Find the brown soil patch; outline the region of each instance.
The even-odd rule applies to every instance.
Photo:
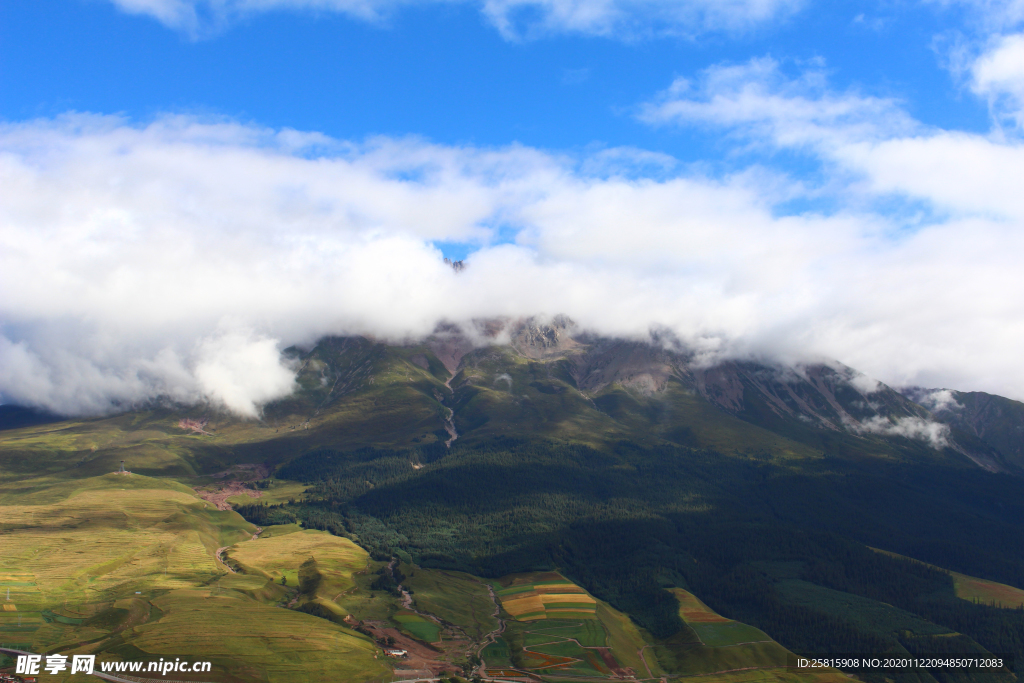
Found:
[[[623,667],[618,663],[610,649],[605,647],[594,648],[600,655],[604,663],[617,677],[622,678],[632,677],[636,674],[632,669]]]
[[[253,498],[258,498],[262,496],[262,492],[257,489],[247,487],[244,482],[234,480],[224,483],[218,488],[214,490],[206,490],[196,489],[196,492],[199,497],[215,505],[218,510],[231,510],[232,506],[227,501],[228,498],[237,495],[246,494]]]
[[[366,621],[359,624],[371,632],[375,640],[390,637],[394,639],[394,644],[386,647],[406,650],[408,654],[403,658],[392,659],[396,667],[404,669],[428,669],[435,675],[445,672],[460,673],[449,661],[445,661],[446,657],[459,658],[464,657],[467,649],[471,644],[469,640],[447,640],[437,645],[428,645],[407,636],[394,627],[386,626],[384,622]]]

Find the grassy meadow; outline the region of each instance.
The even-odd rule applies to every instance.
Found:
[[[461,628],[470,638],[479,638],[499,627],[494,614],[494,606],[484,582],[476,577],[460,572],[427,569],[403,564],[400,570],[407,576],[403,584],[411,590],[415,605],[418,610],[430,613]]]
[[[1015,609],[1024,606],[1024,590],[996,582],[951,572],[957,597],[969,601],[994,605],[998,607]]]
[[[248,575],[262,575],[278,584],[283,577],[289,586],[298,587],[300,566],[311,557],[315,559],[322,578],[315,593],[316,597],[330,598],[355,587],[353,574],[367,569],[370,559],[367,552],[349,540],[316,530],[297,530],[290,533],[265,538],[261,536],[257,541],[243,542],[228,548],[225,554]]]
[[[204,679],[223,681],[279,681],[383,680],[390,672],[371,640],[341,625],[277,605],[289,594],[272,579],[294,572],[285,557],[296,557],[296,565],[312,553],[322,558],[325,591],[352,589],[352,573],[366,566],[367,554],[349,541],[316,531],[300,531],[256,542],[249,540],[256,529],[233,512],[216,510],[179,482],[134,474],[107,474],[79,479],[42,478],[0,484],[0,604],[0,641],[6,646],[42,653],[93,653],[101,659],[153,659],[172,656],[212,660],[215,670]],[[253,545],[254,552],[240,553],[244,560],[268,567],[266,574],[229,574],[215,559],[217,548]]]

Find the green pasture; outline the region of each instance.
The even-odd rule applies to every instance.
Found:
[[[492,668],[508,667],[512,666],[510,648],[504,638],[499,637],[496,642],[490,644],[485,647],[481,654],[482,657],[486,663],[487,667]]]
[[[555,619],[550,619],[530,626],[526,640],[526,644],[531,645],[549,641],[556,638],[568,638],[578,640],[584,647],[602,647],[606,645],[607,637],[605,629],[600,621],[590,619],[575,621],[566,621]]]
[[[281,525],[276,525],[264,528],[260,535],[260,539],[266,539],[286,535],[292,533],[298,532],[303,530],[303,527],[297,523]]]
[[[272,479],[268,489],[258,489],[259,497],[253,497],[247,493],[228,497],[227,502],[234,506],[261,503],[268,505],[275,505],[287,502],[292,499],[297,500],[301,499],[305,491],[308,487],[304,484],[295,482]]]
[[[582,647],[577,643],[570,640],[561,640],[563,641],[551,642],[541,645],[534,646],[529,648],[531,651],[558,656],[579,658],[585,659]]]
[[[961,574],[954,572],[950,572],[954,580],[955,593],[959,598],[969,601],[1011,609],[1024,607],[1024,590],[1004,584]]]
[[[209,582],[223,573],[213,558],[217,547],[248,537],[254,527],[233,513],[213,510],[179,484],[137,475],[123,476],[110,474],[75,482],[63,482],[26,493],[6,489],[0,528],[5,537],[5,548],[0,560],[0,573],[17,572],[33,575],[41,604],[91,604],[141,593],[147,594]]]
[[[689,624],[690,628],[696,633],[704,645],[711,647],[724,647],[747,643],[766,642],[772,642],[766,634],[752,626],[737,621],[728,621],[726,622],[700,623]]]
[[[392,620],[398,624],[401,630],[406,631],[420,640],[430,643],[436,642],[440,640],[440,628],[435,622],[431,621],[416,613],[405,611],[401,611],[392,616]]]
[[[152,601],[162,613],[161,618],[136,628],[130,644],[141,651],[162,656],[177,655],[206,659],[243,669],[249,668],[264,674],[268,683],[300,680],[306,681],[369,680],[383,677],[389,673],[382,659],[373,658],[378,649],[368,638],[331,622],[296,611],[271,606],[230,591],[183,589],[171,592]],[[202,612],[202,629],[195,629],[195,613]]]
[[[872,548],[875,552],[917,562],[949,574],[953,579],[955,596],[961,599],[986,605],[992,605],[1007,609],[1024,608],[1024,590],[1009,585],[956,572],[895,553],[878,549]]]
[[[638,673],[646,671],[638,652],[649,644],[650,637],[640,630],[638,626],[625,614],[613,608],[606,603],[598,601],[597,615],[606,635],[605,645],[611,649],[617,659],[623,666],[631,668]],[[651,668],[654,675],[661,675],[661,669],[658,663],[653,657],[648,657],[648,664]]]
[[[401,568],[406,577],[404,585],[411,590],[417,607],[461,628],[470,638],[479,638],[497,628],[498,624],[493,615],[494,607],[485,583],[466,573],[421,568],[403,564]]]

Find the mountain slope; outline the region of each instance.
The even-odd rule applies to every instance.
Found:
[[[914,387],[903,390],[907,396],[929,408],[937,420],[986,445],[1004,462],[1016,468],[1024,468],[1024,403],[983,392],[963,392],[945,389],[925,389]]]
[[[130,471],[201,488],[209,500],[239,500],[243,490],[271,504],[239,508],[260,526],[298,520],[306,527],[346,537],[382,564],[393,556],[426,568],[494,578],[522,572],[556,571],[621,612],[658,643],[678,640],[673,657],[690,647],[672,588],[688,591],[724,618],[745,622],[796,652],[923,651],[949,641],[971,652],[1024,652],[1024,613],[957,600],[952,576],[872,551],[873,547],[1009,586],[1024,588],[1024,482],[1011,459],[1013,412],[1001,412],[1003,421],[954,423],[934,404],[917,402],[834,362],[785,367],[748,360],[707,365],[672,341],[604,339],[581,334],[564,318],[545,325],[532,321],[484,321],[467,331],[445,326],[429,339],[397,345],[364,338],[327,338],[308,349],[287,350],[298,376],[295,394],[266,406],[261,420],[245,421],[207,407],[152,406],[122,415],[36,425],[0,432],[0,506],[30,496],[37,505],[59,484],[112,473],[123,459]],[[916,627],[913,637],[877,625],[877,620]],[[844,616],[845,605],[859,605],[860,616]]]

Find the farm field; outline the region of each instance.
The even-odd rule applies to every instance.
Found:
[[[520,668],[551,679],[584,680],[631,676],[642,678],[661,675],[662,671],[652,655],[647,662],[654,671],[648,671],[638,653],[648,645],[639,629],[624,615],[589,595],[585,590],[555,572],[510,575],[498,580],[496,592],[504,610],[516,619],[507,622],[506,633],[499,642],[486,648],[483,655],[488,667],[501,668],[511,662]]]
[[[327,597],[334,596],[355,586],[352,574],[366,570],[370,561],[367,552],[348,539],[315,530],[299,530],[282,535],[273,535],[268,538],[260,537],[256,542],[243,542],[228,548],[224,554],[248,573],[262,573],[277,583],[283,578],[289,586],[298,587],[300,566],[311,557],[315,558],[322,580],[316,594]]]
[[[583,589],[555,572],[544,572],[509,576],[499,580],[499,587],[496,591],[503,609],[519,621],[532,621],[542,619],[595,619],[597,601]]]
[[[277,606],[289,593],[271,580],[293,570],[285,556],[291,553],[297,566],[312,553],[322,558],[327,587],[353,586],[352,573],[366,565],[367,554],[349,541],[322,532],[298,531],[258,542],[249,541],[256,528],[231,511],[218,511],[177,482],[138,475],[107,474],[73,481],[38,480],[27,486],[2,485],[3,514],[0,518],[3,547],[0,565],[0,641],[6,646],[42,653],[97,654],[100,660],[137,659],[148,660],[171,656],[210,660],[215,670],[203,679],[233,683],[286,681],[383,680],[391,673],[372,640],[336,623]],[[256,552],[240,553],[248,560],[268,566],[270,573],[231,574],[215,558],[217,549],[240,542],[251,544]],[[202,613],[202,629],[196,628],[196,613]]]
[[[791,653],[759,630],[749,625],[722,617],[709,608],[694,595],[680,588],[672,588],[671,592],[679,601],[679,615],[688,628],[653,648],[662,664],[672,673],[685,676],[700,676],[702,680],[849,680],[839,673],[827,672],[823,674],[795,674],[785,668]],[[758,674],[752,678],[732,678],[731,672],[749,670]]]
[[[440,638],[440,634],[441,630],[437,624],[418,614],[403,609],[392,616],[392,620],[398,623],[401,629],[409,633],[419,640],[429,643],[436,643]]]

